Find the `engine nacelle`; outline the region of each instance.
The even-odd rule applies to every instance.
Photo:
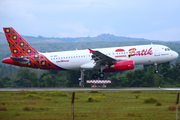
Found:
[[[109,69],[112,70],[122,71],[125,70],[130,70],[134,69],[134,64],[133,60],[126,60],[124,61],[120,61],[113,64],[115,65],[111,65]]]

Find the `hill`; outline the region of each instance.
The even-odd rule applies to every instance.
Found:
[[[152,41],[150,40],[149,40],[141,38],[133,38],[127,37],[117,36],[110,34],[102,34],[95,37],[84,37],[68,38],[60,38],[48,37],[50,38],[44,37],[39,35],[38,37],[30,36],[23,36],[22,34],[22,37],[30,43],[59,43],[66,42],[64,43],[69,42],[96,42],[100,41],[107,42],[113,42],[130,41]],[[6,43],[6,39],[4,33],[0,32],[0,44],[4,44]],[[153,41],[154,43],[154,40]]]
[[[91,48],[98,48],[113,47],[124,46],[139,45],[152,44],[150,43],[156,44],[160,44],[165,45],[178,52],[179,55],[180,53],[180,48],[179,50],[180,42],[176,41],[177,42],[170,41],[172,42],[157,41],[144,39],[142,38],[132,38],[115,36],[111,34],[102,34],[95,37],[87,37],[69,38],[46,38],[42,36],[35,37],[31,36],[23,36],[35,49],[41,52],[46,52],[65,51],[79,49],[83,48],[82,47],[82,45],[84,49]],[[11,56],[11,55],[4,33],[0,32],[0,60],[2,60],[4,58]],[[180,58],[179,56],[177,60],[180,60]]]

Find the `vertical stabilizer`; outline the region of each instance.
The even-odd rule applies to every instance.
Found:
[[[29,56],[39,54],[25,39],[21,36],[11,27],[4,27],[3,29],[9,45],[11,52],[13,57],[24,58],[26,57],[24,56]]]

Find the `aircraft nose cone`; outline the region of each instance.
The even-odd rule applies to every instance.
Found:
[[[179,56],[177,52],[174,52],[173,55],[174,60],[175,59]]]
[[[177,58],[179,56],[177,52],[175,52],[175,57]]]

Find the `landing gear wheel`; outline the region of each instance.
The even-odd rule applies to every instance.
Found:
[[[98,77],[98,75],[97,74],[93,74],[92,78],[95,79],[99,78]]]
[[[104,73],[100,73],[99,76],[99,78],[104,78]]]
[[[155,70],[156,75],[158,73],[160,72],[157,70]]]

